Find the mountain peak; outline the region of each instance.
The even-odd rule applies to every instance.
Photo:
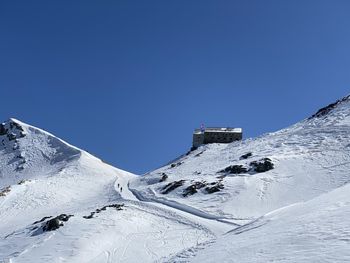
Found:
[[[38,174],[43,170],[59,169],[59,167],[63,166],[67,163],[80,157],[82,152],[81,150],[67,143],[53,135],[45,131],[30,125],[24,123],[14,118],[11,118],[0,124],[0,165],[3,169],[0,172],[0,177],[3,179],[0,183],[0,187],[3,183],[10,184],[18,177],[25,179],[28,174]]]
[[[6,136],[8,140],[8,141],[17,140],[17,139],[25,137],[26,133],[25,129],[23,127],[22,123],[16,119],[10,118],[10,119],[0,124],[0,136]],[[5,138],[4,137],[2,141],[2,142],[4,146]]]

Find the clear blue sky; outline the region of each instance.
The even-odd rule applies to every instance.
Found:
[[[350,73],[350,1],[306,1],[220,1],[190,0],[165,1],[0,1],[0,76],[1,120],[13,117],[50,131],[65,140],[94,154],[118,167],[140,174],[158,167],[190,149],[193,129],[203,123],[209,126],[230,126],[243,128],[245,137],[253,137],[288,126],[308,116],[321,107],[349,93]]]

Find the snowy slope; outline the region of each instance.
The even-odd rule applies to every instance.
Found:
[[[312,262],[350,262],[350,225],[349,221],[350,213],[350,186],[346,185],[308,201],[295,204],[275,211],[267,214],[260,218],[244,226],[236,229],[219,238],[217,242],[212,246],[204,250],[199,251],[195,258],[191,258],[190,262],[213,262],[210,256],[215,254],[217,262]]]
[[[179,159],[171,165],[168,165],[132,182],[129,186],[149,200],[160,199],[184,204],[197,209],[229,219],[233,219],[237,222],[254,219],[276,209],[298,202],[309,200],[349,182],[350,176],[348,172],[350,168],[350,102],[346,99],[325,116],[308,119],[283,130],[256,138],[228,144],[213,144],[202,146]],[[260,173],[249,171],[238,174],[220,173],[225,168],[231,165],[241,165],[249,169],[252,162],[261,160],[268,157],[274,165],[274,169]],[[219,182],[223,187],[220,191],[210,194],[205,190],[206,186],[199,189],[193,195],[183,196],[186,188],[194,184],[194,182],[203,182],[214,185]],[[171,182],[183,180],[183,185],[164,195],[164,188]],[[246,153],[252,153],[251,157],[245,159],[239,158]],[[167,174],[167,180],[160,182],[163,175]]]
[[[311,117],[283,130],[256,138],[234,143],[228,145],[220,144],[205,145],[170,164],[151,173],[142,178],[135,178],[129,186],[144,200],[159,202],[175,207],[179,204],[189,210],[201,211],[215,216],[223,221],[230,221],[241,225],[218,237],[214,244],[184,251],[171,259],[176,262],[213,262],[215,257],[215,262],[348,262],[350,258],[348,250],[350,243],[349,199],[350,161],[350,100],[348,96],[320,110]],[[269,158],[275,167],[265,172],[258,172],[252,168],[252,162]],[[192,195],[183,196],[188,192],[188,186],[201,185]],[[209,193],[205,188],[221,184],[217,192]],[[174,190],[168,191],[170,185],[181,181]],[[234,172],[230,173],[224,168],[235,166]],[[246,168],[246,172],[237,171],[237,167]]]
[[[110,166],[86,152],[68,144],[51,134],[12,118],[0,126],[0,262],[266,262],[346,262],[350,260],[348,249],[350,242],[349,204],[350,158],[350,105],[349,96],[322,109],[313,116],[285,129],[256,138],[228,144],[212,144],[199,147],[167,165],[144,176],[140,177]]]
[[[154,262],[211,239],[213,235],[211,231],[176,213],[132,200],[125,200],[133,196],[127,189],[127,183],[134,175],[112,167],[87,153],[64,142],[51,134],[11,118],[2,125],[2,133],[0,140],[3,144],[0,153],[1,190],[0,199],[0,262],[136,262],[141,256],[145,262]],[[68,221],[58,221],[64,225],[53,231],[42,231],[49,226],[48,222],[61,214],[69,216]]]

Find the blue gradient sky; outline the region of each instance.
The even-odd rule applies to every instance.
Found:
[[[244,128],[244,137],[253,137],[288,126],[308,116],[321,107],[349,93],[350,73],[350,1],[187,1],[0,1],[0,118],[4,120],[13,117],[47,130],[77,146],[83,148],[118,167],[140,174],[157,167],[187,151],[191,147],[192,130],[203,123],[209,126],[231,126]]]

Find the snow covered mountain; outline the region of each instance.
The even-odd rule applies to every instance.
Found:
[[[0,262],[215,262],[350,262],[349,246],[350,242],[350,196],[349,192],[350,168],[350,97],[348,96],[320,110],[311,117],[285,129],[256,138],[228,144],[209,144],[189,152],[175,161],[142,177],[120,170],[42,130],[12,119],[0,125],[0,245]]]

